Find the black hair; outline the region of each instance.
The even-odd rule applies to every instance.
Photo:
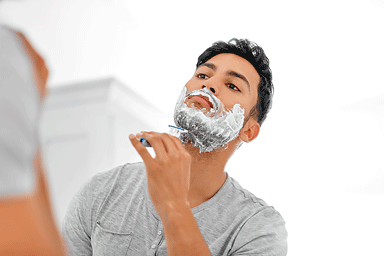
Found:
[[[215,56],[222,53],[230,53],[235,54],[245,59],[253,65],[260,77],[260,82],[258,86],[258,99],[248,116],[245,120],[244,125],[252,116],[259,124],[261,126],[265,119],[272,105],[272,99],[274,91],[274,87],[272,81],[272,72],[269,66],[269,60],[261,47],[255,43],[246,39],[238,39],[234,38],[226,42],[222,41],[218,41],[208,48],[198,57],[198,61],[196,65],[196,68]]]

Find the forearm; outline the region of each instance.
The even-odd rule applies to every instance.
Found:
[[[53,255],[62,256],[66,255],[66,249],[53,216],[52,210],[50,204],[41,155],[37,150],[34,160],[34,166],[36,178],[36,185],[34,190],[30,193],[10,198],[6,200],[0,200],[0,255],[35,255]]]
[[[191,208],[187,206],[184,207],[176,208],[169,211],[162,219],[164,230],[167,247],[168,255],[173,256],[181,255],[186,256],[198,255],[200,256],[211,255],[208,247],[200,231],[196,221],[193,215]]]

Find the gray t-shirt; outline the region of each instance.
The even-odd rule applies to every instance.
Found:
[[[20,43],[13,32],[8,27],[0,26],[0,198],[23,195],[31,192],[35,185],[35,175],[33,165],[33,158],[37,149],[39,141],[39,124],[41,112],[41,106],[35,84],[33,78],[33,70],[30,62]]]
[[[97,256],[114,255],[167,255],[166,243],[162,223],[150,199],[147,188],[146,171],[143,163],[135,163],[117,167],[107,172],[97,174],[85,184],[72,200],[69,207],[63,223],[63,233],[70,255],[93,255]],[[279,213],[272,207],[243,188],[232,178],[227,173],[227,179],[221,188],[212,198],[192,209],[193,214],[212,255],[245,255],[282,256],[287,254],[287,234],[284,221]]]

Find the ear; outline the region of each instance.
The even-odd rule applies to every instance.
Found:
[[[260,130],[260,125],[252,118],[250,118],[243,128],[240,130],[239,135],[240,139],[245,142],[248,143],[255,139],[258,135]]]

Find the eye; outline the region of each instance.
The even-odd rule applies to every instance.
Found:
[[[202,73],[199,73],[195,76],[202,79],[207,79],[208,77],[208,76]]]
[[[229,83],[228,86],[230,89],[235,90],[240,92],[239,88],[237,87],[233,84]]]

